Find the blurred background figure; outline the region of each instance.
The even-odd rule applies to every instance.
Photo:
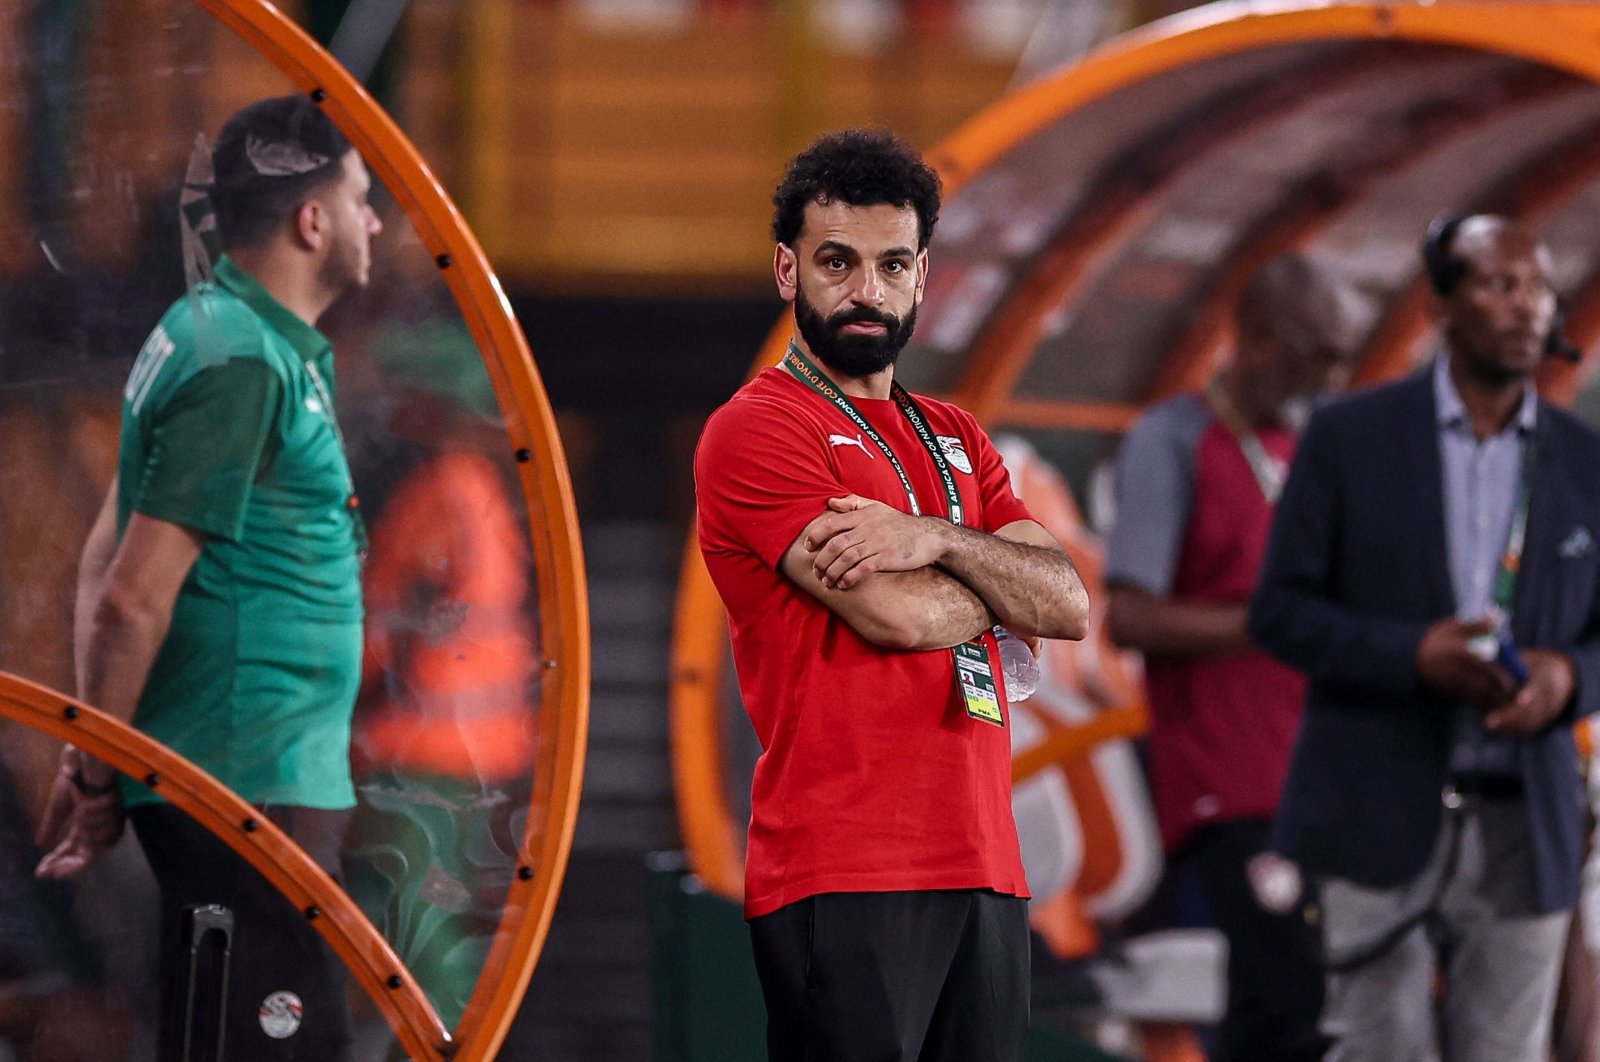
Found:
[[[1331,1062],[1426,1057],[1436,1049],[1445,1062],[1546,1062],[1562,952],[1579,892],[1586,808],[1572,721],[1600,709],[1600,478],[1600,435],[1539,398],[1532,381],[1546,356],[1562,350],[1550,254],[1528,227],[1501,216],[1455,216],[1435,219],[1423,245],[1423,262],[1435,295],[1443,349],[1424,371],[1323,409],[1312,418],[1286,486],[1250,615],[1250,632],[1274,655],[1310,676],[1306,713],[1273,835],[1273,846],[1316,876],[1329,978],[1322,1027],[1332,1039]]]
[[[1302,918],[1290,869],[1267,853],[1267,836],[1300,720],[1304,678],[1251,646],[1245,616],[1298,433],[1315,398],[1343,384],[1354,347],[1349,294],[1309,258],[1291,254],[1268,263],[1246,284],[1237,307],[1237,345],[1230,365],[1201,393],[1182,394],[1148,410],[1124,439],[1116,463],[1116,509],[1106,573],[1109,630],[1118,644],[1142,651],[1151,723],[1148,746],[1157,813],[1168,858],[1168,894],[1198,890],[1210,918],[1228,940],[1228,1003],[1210,1054],[1218,1062],[1319,1059],[1323,1048],[1316,1027],[1323,985],[1314,932]]]
[[[367,608],[365,658],[352,744],[359,805],[344,849],[349,890],[408,964],[448,1024],[458,1022],[487,955],[517,860],[534,761],[536,728],[532,690],[536,667],[532,623],[525,609],[529,586],[528,545],[511,500],[513,487],[489,456],[503,448],[505,438],[496,399],[470,337],[458,322],[436,318],[413,325],[396,325],[373,337],[370,347],[384,377],[393,444],[369,467],[373,550],[364,577]]]

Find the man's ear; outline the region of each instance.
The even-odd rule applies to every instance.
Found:
[[[298,241],[305,247],[312,250],[320,250],[326,238],[327,223],[328,219],[320,201],[313,199],[301,204],[293,216],[294,233]]]
[[[775,248],[773,265],[775,278],[779,295],[785,302],[794,302],[798,286],[798,258],[796,252],[785,244],[779,243]]]
[[[1426,309],[1428,317],[1436,329],[1443,329],[1448,326],[1450,318],[1448,297],[1439,294],[1430,287],[1426,293]]]
[[[917,272],[917,278],[915,288],[915,300],[914,305],[919,305],[922,300],[928,274],[929,260],[927,249],[923,248],[918,251],[915,261]]]

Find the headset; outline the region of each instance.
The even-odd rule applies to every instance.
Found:
[[[1441,297],[1448,297],[1460,283],[1466,272],[1466,264],[1451,253],[1460,226],[1472,215],[1451,213],[1438,216],[1430,222],[1422,247],[1422,258],[1431,288]],[[1544,346],[1545,355],[1575,363],[1582,360],[1582,352],[1565,337],[1565,309],[1558,298]]]

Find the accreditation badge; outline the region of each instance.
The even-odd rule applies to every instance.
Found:
[[[969,717],[986,723],[1005,728],[1004,700],[997,674],[999,655],[997,642],[991,630],[978,637],[953,648],[956,676]]]

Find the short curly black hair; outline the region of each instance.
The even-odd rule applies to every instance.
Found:
[[[890,205],[915,209],[919,224],[919,249],[925,249],[931,239],[941,205],[941,182],[936,172],[925,163],[918,152],[893,133],[883,130],[850,129],[821,136],[791,162],[774,194],[773,236],[778,243],[792,247],[802,228],[805,208],[810,203],[842,202],[854,206]]]

